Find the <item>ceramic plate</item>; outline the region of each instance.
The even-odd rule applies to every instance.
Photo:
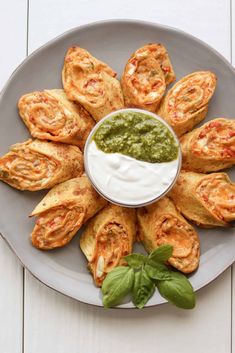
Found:
[[[124,65],[133,51],[147,43],[154,42],[162,42],[167,48],[178,79],[194,71],[201,70],[211,70],[218,76],[218,83],[216,92],[209,106],[209,110],[206,120],[218,117],[235,117],[235,107],[234,91],[235,83],[235,71],[227,61],[213,49],[204,43],[181,31],[160,25],[140,21],[120,20],[113,20],[90,24],[76,28],[51,41],[36,51],[25,60],[13,74],[0,95],[0,155],[6,154],[9,145],[23,141],[29,137],[28,131],[18,116],[17,107],[17,102],[21,95],[36,90],[51,89],[61,87],[61,72],[65,53],[68,47],[78,45],[85,48],[98,58],[106,62],[117,71],[120,78]],[[27,269],[41,281],[50,287],[58,291],[83,302],[95,305],[102,305],[100,290],[95,287],[86,266],[86,261],[79,248],[78,242],[79,234],[76,235],[71,243],[63,248],[51,251],[39,251],[32,247],[29,237],[34,225],[34,220],[27,217],[46,192],[20,192],[0,182],[0,231],[5,239]],[[198,229],[201,241],[201,260],[199,270],[190,277],[191,282],[196,290],[210,282],[235,261],[235,232],[231,229],[216,229],[208,230]],[[146,306],[156,305],[165,301],[157,292]],[[228,174],[235,180],[235,169],[231,169]],[[132,307],[132,303],[124,303],[122,307]]]

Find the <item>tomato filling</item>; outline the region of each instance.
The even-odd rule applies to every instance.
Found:
[[[47,157],[36,152],[32,152],[27,146],[19,146],[12,147],[10,152],[5,156],[0,159],[0,175],[3,179],[12,184],[21,186],[21,188],[26,188],[32,185],[35,187],[39,186],[43,186],[49,177],[51,177],[57,168],[57,164],[54,160]]]
[[[199,196],[206,208],[207,208],[220,219],[223,221],[231,221],[235,219],[235,184],[231,183],[222,176],[218,175],[215,176],[211,175],[201,181],[196,190],[197,195]]]
[[[228,122],[221,120],[213,121],[205,125],[201,130],[199,134],[192,144],[191,147],[192,153],[198,156],[204,156],[215,157],[225,159],[235,158],[235,121]]]
[[[188,226],[177,218],[176,218],[171,215],[166,215],[160,220],[157,226],[156,233],[156,237],[157,245],[167,244],[171,244],[173,247],[173,253],[172,257],[183,258],[187,257],[191,254],[193,246],[194,240],[190,235]]]
[[[174,75],[173,70],[170,64],[169,58],[166,50],[164,46],[160,44],[150,44],[141,48],[136,51],[135,56],[136,58],[147,57],[152,54],[155,59],[156,59],[164,73],[166,79],[166,83],[168,83],[172,82],[172,79],[168,82],[167,81],[170,76],[170,73]]]
[[[119,224],[113,223],[109,223],[98,233],[96,237],[96,241],[94,253],[89,265],[94,275],[94,278],[97,285],[100,286],[108,272],[110,272],[113,268],[121,263],[122,257],[128,255],[131,251],[127,233],[123,226]]]
[[[72,237],[80,227],[84,216],[81,210],[77,207],[73,207],[59,206],[44,212],[40,214],[37,220],[33,231],[31,237],[33,245],[39,248],[48,249],[62,246],[69,242]]]
[[[35,95],[31,96],[25,98],[25,113],[32,128],[32,133],[39,138],[43,136],[44,133],[49,134],[52,136],[65,136],[72,133],[76,129],[77,125],[76,119],[73,114],[60,103],[57,99],[53,97],[48,94],[42,92]]]
[[[152,104],[157,101],[161,98],[165,90],[165,83],[164,79],[159,71],[158,64],[154,58],[143,58],[142,60],[138,60],[135,58],[133,58],[128,65],[128,70],[127,72],[129,77],[129,81],[133,89],[135,94],[141,102],[147,105]]]
[[[210,74],[204,73],[206,74],[196,74],[181,81],[175,85],[168,97],[168,107],[167,105],[169,119],[170,118],[173,122],[177,122],[187,120],[196,112],[202,108],[206,106],[213,93],[214,89],[214,79]]]

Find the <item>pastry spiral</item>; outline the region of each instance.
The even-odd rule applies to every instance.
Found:
[[[36,224],[31,235],[32,244],[39,249],[48,250],[66,245],[70,241],[85,222],[107,204],[107,201],[102,198],[93,188],[86,176],[71,179],[52,188],[32,212],[31,216],[37,216]]]
[[[81,104],[92,116],[97,122],[106,115],[113,111],[123,108],[124,104],[120,83],[115,77],[115,73],[109,66],[95,58],[89,53],[86,50],[79,47],[70,47],[68,50],[66,55],[62,74],[62,78],[64,89],[68,98],[71,100]]]
[[[160,66],[157,60],[151,55],[150,56],[148,52],[139,54],[135,53],[128,61],[125,67],[124,72],[122,76],[121,83],[126,107],[134,107],[143,109],[155,112],[165,92],[166,88],[165,78]]]
[[[103,281],[109,271],[110,272],[116,266],[123,264],[123,260],[122,257],[131,254],[136,231],[136,217],[135,210],[122,207],[110,204],[98,213],[88,224],[80,239],[80,246],[82,250],[89,262],[88,266],[93,275],[96,285],[101,286]]]
[[[183,169],[192,171],[205,173],[219,170],[233,166],[235,163],[235,120],[233,120],[222,118],[217,118],[206,123],[202,126],[184,135],[180,138],[183,159],[182,164]]]
[[[204,119],[208,110],[208,106],[209,102],[212,97],[216,87],[216,77],[211,71],[199,71],[186,76],[176,83],[169,91],[164,98],[159,109],[158,114],[166,120],[173,128],[179,137],[188,131],[192,130],[194,126]]]
[[[16,189],[35,191],[50,188],[59,183],[82,174],[84,169],[83,162],[83,157],[80,149],[76,146],[67,145],[63,144],[38,140],[28,140],[25,142],[16,144],[12,146],[7,154],[0,158],[0,179]]]
[[[173,255],[168,259],[169,264],[184,273],[191,273],[199,266],[200,246],[198,235],[191,225],[182,217],[176,209],[172,201],[169,198],[165,197],[163,199],[149,206],[138,209],[137,214],[139,229],[139,236],[144,246],[149,253],[163,244],[169,244],[173,246]]]
[[[163,44],[157,43],[151,43],[153,44],[148,44],[138,49],[135,53],[138,57],[145,56],[153,56],[157,61],[160,66],[160,67],[163,72],[165,79],[166,85],[168,85],[173,82],[175,81],[175,73],[172,65],[167,51]]]
[[[19,113],[22,119],[28,128],[32,136],[36,138],[77,145],[79,148],[83,149],[86,139],[94,124],[94,122],[89,113],[80,105],[70,102],[62,89],[56,89],[52,90],[38,91],[27,94],[21,97],[18,103]]]
[[[228,226],[228,222],[235,220],[235,184],[231,182],[231,181],[226,173],[221,173],[201,174],[199,173],[182,171],[175,185],[170,194],[170,195],[179,211],[187,218],[195,222],[199,225],[205,227]]]

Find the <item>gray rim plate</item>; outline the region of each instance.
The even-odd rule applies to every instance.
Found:
[[[18,116],[17,107],[17,102],[21,95],[36,90],[51,89],[61,87],[61,72],[64,56],[68,47],[78,45],[85,48],[95,56],[111,65],[118,72],[119,78],[125,64],[131,53],[144,44],[152,42],[161,42],[167,47],[178,79],[187,74],[199,70],[210,70],[216,73],[218,80],[216,92],[211,102],[206,121],[216,117],[234,117],[235,109],[234,91],[235,83],[235,71],[226,59],[206,44],[192,36],[176,29],[152,23],[135,20],[109,20],[90,24],[73,29],[51,41],[34,52],[17,68],[8,81],[1,93],[0,100],[1,123],[0,138],[0,154],[2,155],[8,151],[8,147],[12,144],[26,140],[29,136],[28,131]],[[31,211],[46,193],[45,191],[32,193],[18,191],[0,182],[0,198],[1,202],[0,229],[3,237],[19,258],[23,265],[37,278],[50,287],[62,293],[85,303],[101,306],[102,302],[100,290],[95,287],[86,266],[86,261],[79,248],[78,242],[79,234],[75,236],[72,242],[66,247],[48,252],[39,251],[31,246],[29,236],[34,225],[34,220],[27,217]],[[197,229],[199,233],[201,242],[201,261],[199,269],[189,278],[196,291],[213,280],[235,261],[235,240],[233,227],[228,229]],[[166,301],[156,292],[146,306],[150,306],[162,303]],[[126,308],[133,308],[132,304],[128,302],[119,307]],[[235,178],[235,168],[229,170],[230,177]],[[136,250],[143,250],[138,244]]]

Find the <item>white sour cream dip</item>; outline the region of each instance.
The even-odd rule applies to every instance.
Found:
[[[160,163],[152,163],[141,161],[119,153],[104,153],[102,150],[98,149],[95,142],[91,141],[87,147],[85,165],[86,171],[96,189],[106,198],[112,202],[129,207],[136,207],[153,202],[155,200],[168,191],[176,179],[180,165],[180,157],[170,162]]]

